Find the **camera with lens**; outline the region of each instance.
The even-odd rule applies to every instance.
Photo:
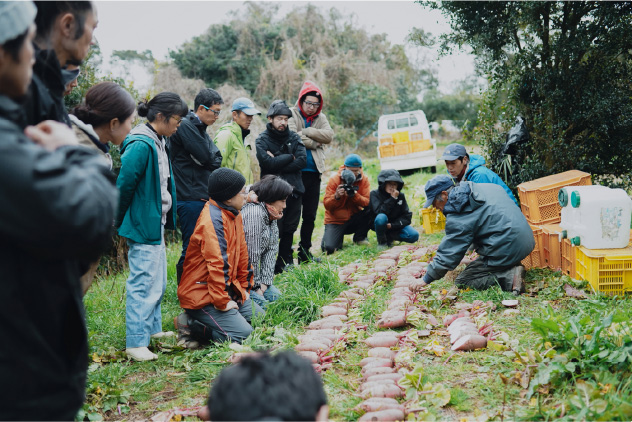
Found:
[[[355,195],[359,188],[358,186],[354,185],[356,178],[355,174],[351,171],[347,169],[342,169],[341,176],[342,186],[346,192],[347,196],[351,197]]]

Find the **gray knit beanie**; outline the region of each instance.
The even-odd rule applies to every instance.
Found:
[[[14,39],[25,32],[33,22],[35,18],[37,10],[36,6],[30,1],[0,1],[0,45],[2,45],[7,41]]]
[[[223,167],[221,167],[210,174],[208,182],[208,193],[210,198],[218,202],[223,202],[236,196],[242,189],[245,186],[246,180],[242,174],[237,171]]]

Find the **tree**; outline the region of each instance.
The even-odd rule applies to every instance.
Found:
[[[447,51],[456,46],[469,45],[477,56],[479,69],[488,76],[491,85],[483,103],[478,134],[486,149],[491,167],[499,166],[503,159],[500,151],[504,138],[494,127],[499,121],[506,130],[518,113],[525,117],[532,138],[518,155],[510,182],[514,185],[526,180],[575,168],[590,172],[605,183],[629,185],[632,168],[632,100],[632,3],[626,2],[422,2],[425,6],[440,9],[451,21],[452,33],[442,36],[442,48]]]
[[[278,97],[293,104],[303,82],[308,79],[316,82],[324,92],[326,112],[336,129],[342,126],[352,129],[356,136],[365,133],[383,113],[407,110],[420,92],[422,76],[429,76],[409,61],[403,45],[392,45],[384,34],[372,35],[356,27],[352,17],[344,16],[334,9],[325,12],[312,5],[297,7],[285,16],[278,17],[278,5],[249,2],[245,13],[225,24],[212,26],[203,34],[194,38],[175,51],[170,52],[175,64],[185,77],[202,79],[210,86],[219,86],[227,82],[234,86],[246,89],[255,101],[266,105]],[[350,143],[356,140],[345,135],[337,137]]]

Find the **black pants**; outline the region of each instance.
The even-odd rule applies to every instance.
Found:
[[[292,248],[293,242],[293,235],[298,227],[300,221],[302,202],[302,196],[293,194],[287,198],[286,207],[283,213],[283,217],[277,221],[279,232],[280,241],[279,242],[279,250],[275,268],[277,272],[281,271],[288,264],[293,263],[293,252]]]
[[[302,171],[302,178],[305,189],[302,199],[302,220],[300,232],[299,254],[309,255],[309,251],[312,246],[312,237],[314,229],[317,212],[320,200],[320,195],[321,173],[313,172]]]
[[[332,254],[337,250],[342,248],[343,241],[346,234],[354,234],[353,238],[354,242],[360,241],[366,239],[372,221],[369,217],[370,210],[366,207],[365,209],[353,215],[350,220],[342,224],[326,224],[321,246],[322,250],[328,254]]]
[[[512,266],[494,267],[488,266],[485,257],[480,257],[471,263],[459,274],[455,280],[455,284],[462,288],[470,288],[478,290],[484,290],[496,285],[500,286],[502,290],[511,292],[512,288],[514,272],[513,269],[521,263],[519,262]]]

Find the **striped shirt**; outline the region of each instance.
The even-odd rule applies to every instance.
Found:
[[[249,258],[254,272],[254,289],[257,289],[261,284],[272,285],[274,276],[274,268],[277,258],[279,243],[279,233],[276,221],[270,221],[269,215],[264,203],[246,203],[241,211]]]

